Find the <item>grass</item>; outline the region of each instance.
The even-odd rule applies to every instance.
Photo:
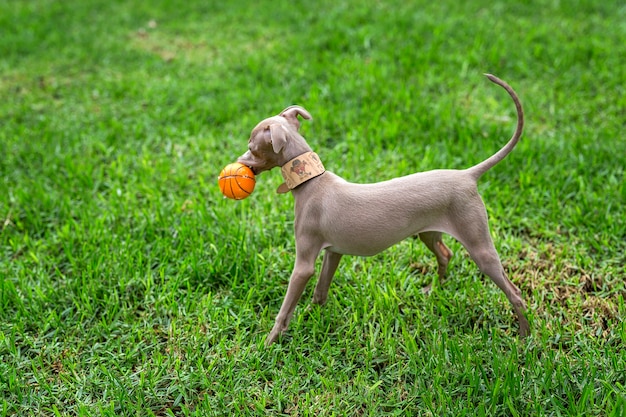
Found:
[[[440,2],[367,1],[275,2],[151,2],[34,0],[29,2],[0,1],[0,394],[0,416],[386,415],[621,416],[626,412],[625,290],[626,208],[624,127],[626,119],[626,8],[618,1],[567,0]],[[221,198],[216,182],[219,169],[245,151],[248,133],[259,120],[298,102],[315,117],[301,129],[329,169],[354,182],[376,181],[420,170],[468,167],[492,154],[507,140],[514,127],[514,109],[507,95],[480,75],[487,71],[502,77],[519,92],[528,115],[524,139],[507,159],[483,177],[479,186],[489,211],[492,231],[506,270],[527,299],[533,336],[519,341],[516,320],[504,295],[478,272],[462,247],[449,238],[454,254],[449,280],[424,297],[419,289],[435,277],[435,260],[417,241],[402,242],[377,257],[343,259],[325,308],[308,308],[313,279],[282,342],[266,349],[262,346],[284,294],[294,255],[292,197],[273,194],[281,179],[276,171],[260,175],[254,195],[240,203]]]

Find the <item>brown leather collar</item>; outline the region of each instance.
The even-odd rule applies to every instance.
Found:
[[[285,181],[277,190],[277,193],[285,193],[295,188],[303,183],[324,173],[325,169],[321,161],[315,152],[307,152],[296,157],[289,161],[281,167],[281,172]]]

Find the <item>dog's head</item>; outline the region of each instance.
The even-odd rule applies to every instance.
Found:
[[[308,111],[299,106],[289,106],[278,115],[263,120],[252,130],[248,144],[248,151],[238,158],[238,162],[248,166],[257,174],[283,164],[298,155],[311,150],[305,140],[299,133],[300,123],[298,115],[306,119],[312,118]]]

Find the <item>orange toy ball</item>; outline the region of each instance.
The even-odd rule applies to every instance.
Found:
[[[220,173],[218,179],[218,184],[223,195],[228,198],[236,200],[241,200],[247,197],[253,192],[255,185],[255,176],[252,170],[245,165],[236,162],[227,165]]]

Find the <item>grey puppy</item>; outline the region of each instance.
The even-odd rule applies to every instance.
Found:
[[[315,274],[315,261],[321,251],[325,251],[320,276],[314,291],[313,304],[324,304],[327,298],[329,287],[342,255],[371,256],[410,236],[418,236],[435,255],[438,262],[438,276],[443,279],[452,253],[442,240],[442,233],[449,234],[461,242],[477,265],[506,295],[518,317],[521,337],[529,334],[529,324],[524,315],[526,308],[519,289],[507,278],[490,234],[485,206],[477,190],[477,180],[487,171],[507,156],[517,144],[523,129],[523,109],[515,91],[506,83],[493,75],[485,74],[491,81],[505,89],[512,98],[517,110],[517,127],[510,141],[495,154],[473,167],[463,170],[436,170],[418,173],[372,184],[357,184],[348,182],[329,171],[325,171],[322,163],[299,132],[300,122],[297,115],[309,120],[312,116],[301,106],[289,106],[278,115],[263,120],[252,130],[247,151],[237,161],[252,168],[256,174],[279,166],[286,182],[278,188],[278,193],[292,191],[295,201],[296,260],[285,297],[273,327],[266,340],[266,345],[272,344],[287,328],[297,304],[308,281]]]

